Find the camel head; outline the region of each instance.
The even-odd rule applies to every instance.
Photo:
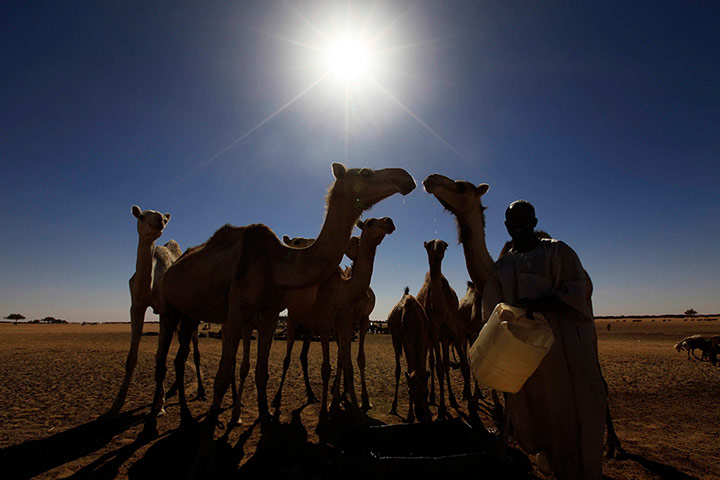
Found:
[[[448,246],[447,242],[441,240],[436,239],[424,242],[424,246],[427,252],[430,264],[437,263],[441,263],[444,257],[444,254]]]
[[[472,209],[480,207],[481,213],[484,209],[481,202],[481,198],[489,189],[489,185],[485,183],[481,183],[476,186],[469,182],[461,180],[453,180],[447,177],[437,174],[432,174],[425,179],[423,183],[425,190],[436,197],[443,207],[455,215],[462,214],[471,211]]]
[[[405,373],[408,384],[408,391],[409,395],[412,400],[415,407],[415,413],[420,422],[429,422],[433,419],[428,404],[428,380],[430,376],[430,372],[418,373],[418,371],[414,371],[411,373]]]
[[[315,238],[295,237],[291,238],[285,234],[283,237],[283,242],[287,245],[291,247],[298,248],[305,248],[309,246],[315,242]]]
[[[330,190],[330,200],[337,199],[343,199],[354,208],[356,213],[360,213],[371,208],[376,203],[396,193],[406,195],[412,191],[416,185],[414,180],[410,174],[401,168],[389,168],[377,170],[366,168],[352,168],[348,169],[340,163],[333,163],[332,167],[334,176],[336,180]]]
[[[388,217],[384,217],[379,219],[374,218],[370,218],[364,221],[358,221],[356,225],[362,232],[360,239],[360,244],[369,244],[370,246],[375,247],[381,243],[385,236],[393,233],[395,229],[393,221]]]
[[[132,215],[137,218],[137,228],[139,236],[143,239],[153,241],[160,237],[171,216],[171,213],[160,214],[162,213],[152,210],[148,210],[142,211],[137,205],[133,205],[131,209]]]
[[[352,236],[349,241],[345,251],[345,255],[353,262],[357,261],[358,253],[359,255],[360,237],[358,236]]]

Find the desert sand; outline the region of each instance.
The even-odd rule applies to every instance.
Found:
[[[166,415],[158,420],[159,437],[147,440],[140,435],[152,395],[157,324],[147,323],[141,344],[139,362],[121,418],[110,424],[95,420],[110,407],[121,382],[130,334],[130,324],[0,325],[0,478],[160,478],[183,473],[192,461],[197,428],[179,429],[179,410],[176,398],[169,399]],[[601,364],[610,388],[610,403],[618,435],[629,456],[605,461],[602,469],[607,479],[720,479],[720,369],[673,350],[673,344],[690,334],[720,334],[720,321],[691,321],[687,319],[626,319],[597,319]],[[339,471],[360,471],[342,463],[342,457],[333,445],[321,445],[316,432],[318,405],[306,405],[297,343],[284,392],[283,405],[273,432],[264,432],[254,423],[257,411],[252,368],[244,392],[243,424],[233,430],[227,444],[216,444],[214,472],[229,478],[252,477],[260,468],[266,478],[333,478]],[[367,348],[368,387],[374,408],[368,412],[368,421],[377,424],[402,424],[402,418],[387,414],[394,394],[394,360],[390,335],[368,335]],[[219,360],[221,342],[213,338],[201,338],[202,372],[207,390],[212,393],[212,382]],[[270,359],[270,397],[276,392],[286,342],[274,341]],[[192,362],[188,362],[186,377],[194,416],[203,416],[210,404],[196,399]],[[320,345],[314,341],[310,355],[310,376],[316,396],[320,393]],[[407,412],[407,388],[401,377],[399,411],[403,418]],[[459,399],[462,385],[459,370],[453,370],[454,387]],[[532,465],[525,478],[547,478]],[[453,417],[463,418],[467,412],[462,401],[460,410],[449,409]],[[495,427],[491,416],[482,417],[485,427]],[[175,377],[169,360],[168,384]],[[466,472],[474,478],[483,478],[482,472]],[[220,420],[227,421],[231,413],[226,409]],[[229,407],[231,399],[228,391],[224,405]],[[300,465],[299,456],[312,459]]]

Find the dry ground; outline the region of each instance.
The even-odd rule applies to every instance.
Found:
[[[167,416],[158,419],[159,437],[148,442],[138,438],[151,395],[156,337],[143,336],[138,365],[122,418],[111,425],[93,421],[110,406],[123,375],[130,325],[0,325],[0,335],[0,478],[164,478],[163,471],[182,472],[188,465],[193,453],[193,429],[179,430],[178,406],[174,397],[169,403]],[[720,368],[689,359],[671,347],[681,338],[694,333],[720,334],[720,322],[647,319],[640,321],[597,320],[601,361],[610,389],[615,425],[629,458],[605,461],[604,472],[609,479],[720,478]],[[297,347],[286,385],[278,435],[266,436],[253,423],[257,412],[252,371],[244,395],[243,425],[234,430],[227,444],[216,454],[225,464],[221,470],[238,479],[259,456],[256,452],[275,452],[279,466],[285,460],[285,470],[273,470],[273,465],[263,465],[267,472],[298,478],[310,471],[314,478],[332,478],[337,467],[338,450],[319,444],[315,429],[319,412],[315,404],[302,408],[305,400]],[[370,335],[367,346],[369,389],[374,406],[368,416],[378,423],[397,424],[403,420],[387,414],[392,399],[394,383],[394,359],[389,335]],[[202,371],[208,392],[219,360],[220,341],[206,337],[201,339]],[[269,394],[275,393],[284,353],[284,342],[275,341],[272,349]],[[315,470],[287,470],[287,459],[298,453],[301,444],[303,454],[315,457]],[[313,343],[311,354],[311,375],[315,392],[320,395],[319,344]],[[408,412],[405,379],[401,380],[399,409],[403,417]],[[210,402],[192,401],[191,405],[194,415],[204,414]],[[195,389],[192,369],[187,369],[191,400]],[[146,331],[157,331],[157,324],[147,324]],[[535,470],[528,478],[545,478]],[[464,415],[464,410],[452,411],[454,416]],[[220,418],[228,420],[228,410]],[[485,416],[485,426],[493,423]]]

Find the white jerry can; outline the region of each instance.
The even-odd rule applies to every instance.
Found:
[[[500,303],[494,309],[488,321],[483,327],[469,351],[469,362],[474,376],[478,383],[507,393],[517,393],[539,365],[554,343],[554,337],[551,329],[544,317],[538,313],[534,313],[534,319],[527,318],[525,309]]]

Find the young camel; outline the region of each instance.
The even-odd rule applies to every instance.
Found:
[[[368,286],[366,295],[362,296],[353,309],[353,315],[358,332],[358,349],[357,362],[360,373],[361,387],[361,395],[362,409],[367,411],[373,406],[369,399],[369,393],[367,388],[365,372],[366,361],[364,344],[370,324],[370,315],[374,309],[376,301],[376,297],[372,288]],[[358,258],[359,248],[359,237],[352,237],[346,250],[346,255],[354,264],[346,270],[345,275],[351,275],[353,267]]]
[[[365,368],[365,354],[364,343],[370,323],[369,317],[375,306],[376,298],[373,290],[368,286],[366,295],[361,297],[355,304],[353,308],[353,315],[359,336],[357,363],[360,371],[361,385],[361,408],[366,411],[372,408],[366,383]],[[318,402],[309,383],[308,366],[308,354],[311,342],[313,331],[303,328],[304,335],[302,348],[300,356],[307,396],[309,404]],[[311,309],[317,292],[317,287],[295,291],[291,294],[298,304],[297,308]],[[345,254],[351,261],[356,262],[358,257],[360,242],[360,237],[354,235],[347,244]],[[291,238],[285,235],[282,241],[287,245],[297,248],[305,248],[314,242],[313,238],[297,237]],[[282,379],[281,386],[272,404],[274,408],[279,408],[281,401]],[[352,276],[352,267],[346,267],[343,273],[344,277],[348,278]],[[293,338],[296,338],[297,326],[294,326]],[[341,396],[345,396],[346,390]]]
[[[260,224],[238,227],[227,225],[221,228],[204,244],[189,249],[166,273],[163,290],[167,306],[166,315],[162,316],[156,364],[155,411],[162,402],[165,362],[175,326],[180,322],[180,346],[175,362],[181,407],[181,418],[187,420],[192,418],[184,397],[183,383],[184,363],[188,355],[190,334],[200,321],[223,323],[222,354],[214,385],[213,400],[206,421],[207,427],[203,445],[209,444],[217,423],[223,397],[232,379],[232,370],[241,337],[243,341],[243,353],[237,399],[227,431],[239,421],[244,383],[249,371],[250,340],[253,328],[258,330],[258,346],[255,376],[259,416],[262,423],[270,419],[267,402],[268,358],[279,313],[286,308],[290,290],[309,287],[321,283],[336,271],[356,221],[363,211],[395,193],[407,194],[415,188],[415,182],[404,169],[346,169],[342,164],[334,163],[332,168],[335,179],[328,196],[325,221],[316,241],[305,249],[295,249],[284,245],[267,226]]]
[[[405,375],[408,383],[409,405],[407,423],[413,423],[416,415],[421,422],[431,422],[431,415],[428,405],[428,379],[430,375],[426,368],[426,361],[428,349],[428,334],[427,330],[429,321],[423,308],[414,296],[409,295],[409,288],[405,288],[404,295],[388,316],[388,327],[391,333],[395,357],[395,386],[394,399],[389,414],[397,415],[398,389],[401,369],[400,364],[400,358],[404,350],[407,366],[407,371]]]
[[[283,364],[283,372],[278,391],[272,404],[278,409],[281,403],[282,390],[289,365],[297,325],[302,325],[321,334],[323,358],[322,369],[323,390],[321,404],[321,414],[324,418],[327,412],[327,396],[330,372],[329,353],[329,333],[334,330],[338,346],[338,363],[335,381],[333,385],[333,405],[340,399],[339,384],[343,371],[345,375],[345,384],[351,396],[352,405],[357,406],[357,401],[355,396],[350,351],[353,331],[355,327],[354,306],[365,296],[371,279],[376,249],[386,235],[391,234],[395,228],[391,219],[386,217],[381,219],[372,218],[357,224],[362,231],[357,259],[351,276],[347,278],[339,268],[334,274],[316,288],[294,291],[288,307],[286,355]],[[310,389],[306,379],[306,389]]]
[[[440,397],[438,409],[438,418],[445,418],[447,414],[444,396],[444,382],[447,378],[448,392],[451,405],[458,407],[451,388],[449,373],[449,343],[451,339],[459,352],[461,369],[465,382],[466,398],[470,399],[469,388],[469,367],[465,350],[463,337],[458,325],[458,297],[442,273],[441,266],[448,244],[441,240],[432,240],[424,243],[428,255],[429,271],[426,275],[425,281],[417,296],[418,302],[423,306],[429,320],[428,332],[431,350],[429,355],[431,377],[430,396],[430,402],[433,403],[434,391],[433,367],[437,370]],[[442,345],[442,357],[440,350]]]
[[[138,243],[135,274],[129,280],[131,299],[131,342],[126,361],[124,380],[108,414],[115,417],[123,407],[137,361],[139,345],[143,330],[145,313],[148,307],[152,307],[154,314],[161,314],[164,306],[160,299],[160,291],[164,275],[168,268],[182,253],[177,241],[170,240],[163,246],[155,246],[155,242],[161,235],[171,216],[170,212],[163,214],[153,210],[142,211],[136,204],[130,208],[132,215],[137,219]],[[197,331],[193,336],[194,357],[198,382],[198,398],[205,399],[205,393],[201,378],[197,335]]]

